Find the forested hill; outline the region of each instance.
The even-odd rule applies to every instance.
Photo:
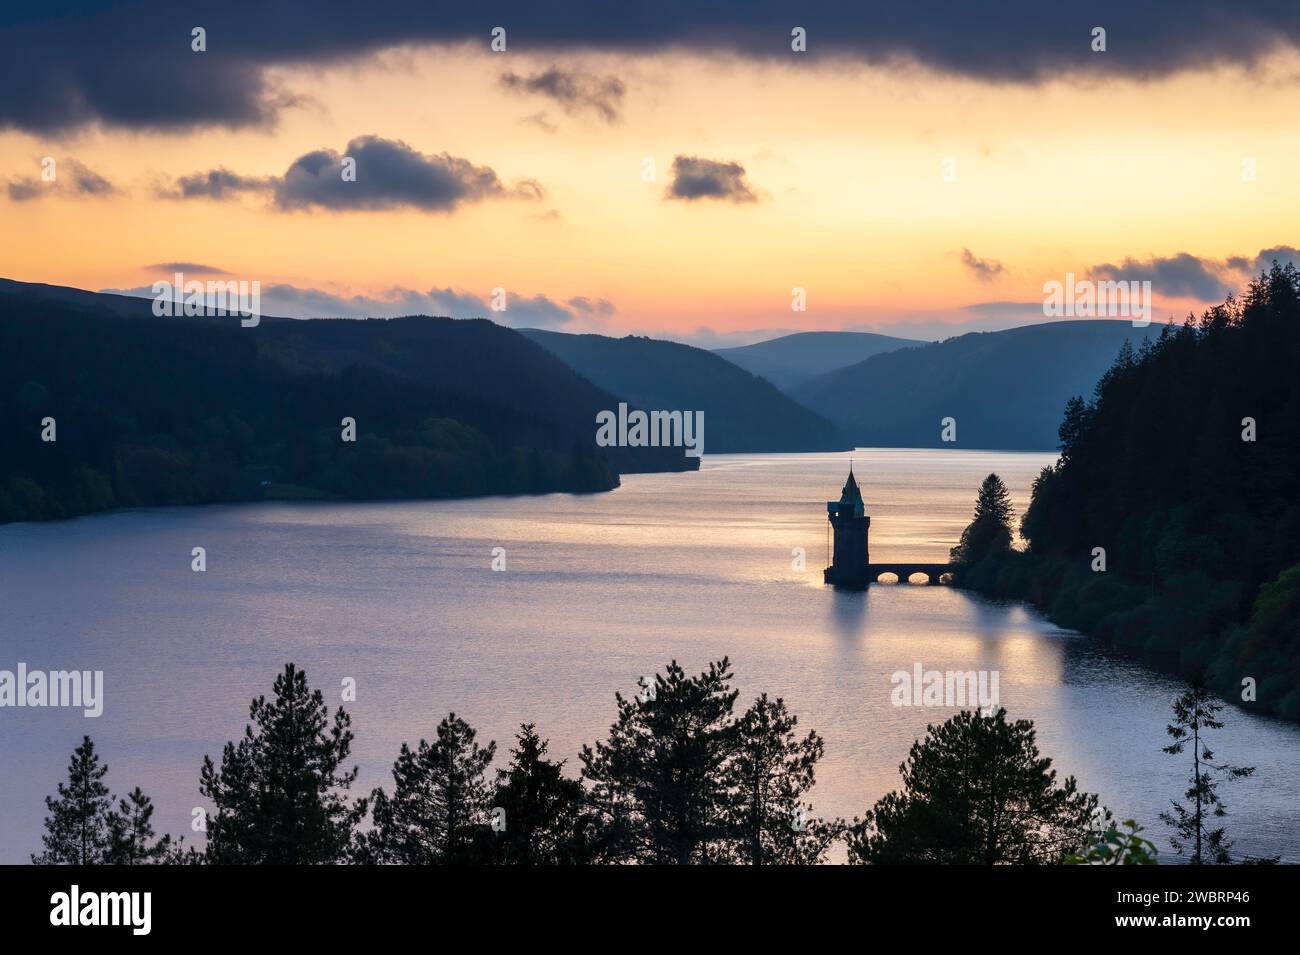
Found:
[[[617,401],[517,332],[486,321],[420,317],[371,321],[263,319],[257,327],[241,328],[237,319],[155,318],[148,300],[3,281],[0,291],[0,521],[52,519],[115,507],[307,497],[367,499],[600,490],[617,486],[619,471],[694,469],[699,461],[673,448],[596,448],[596,413],[616,406]],[[342,440],[344,417],[356,421],[356,441]],[[54,441],[41,440],[45,418],[54,418]]]
[[[792,393],[800,402],[831,420],[855,445],[873,447],[954,447],[942,439],[942,419],[950,417],[956,420],[956,447],[1011,450],[1046,450],[1054,447],[1061,412],[1069,396],[1090,391],[1127,340],[1136,344],[1159,332],[1159,324],[1136,329],[1130,321],[1094,320],[1055,321],[994,332],[969,333],[940,342],[889,351],[804,383]]]
[[[1212,687],[1233,702],[1300,720],[1300,273],[1276,266],[1235,299],[1135,350],[1123,353],[1089,399],[1072,402],[1060,430],[1062,460],[1039,477],[1021,527],[1030,553],[993,558],[965,574],[968,584],[1005,595],[1027,597],[1044,607],[1058,623],[1098,633],[1125,648],[1169,660],[1186,676],[1204,672]],[[1104,549],[1105,571],[1095,570],[1097,548]]]
[[[816,331],[790,334],[748,345],[714,349],[714,353],[747,370],[768,380],[785,392],[790,393],[807,381],[860,362],[879,353],[927,344],[922,341],[866,332]]]
[[[680,343],[633,336],[616,338],[592,334],[569,334],[526,328],[523,333],[554,353],[582,375],[637,408],[704,412],[705,452],[781,452],[842,450],[850,446],[828,421],[799,404],[762,379],[708,351]]]

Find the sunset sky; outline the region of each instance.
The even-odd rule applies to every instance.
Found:
[[[720,4],[721,13],[676,25],[618,22],[603,4],[567,4],[568,15],[543,21],[526,7],[441,19],[399,2],[378,21],[330,12],[334,5],[281,4],[259,32],[247,27],[257,7],[231,4],[216,16],[147,3],[61,25],[54,14],[4,14],[0,34],[1,277],[97,289],[142,289],[181,262],[261,283],[266,314],[485,314],[511,325],[670,336],[705,344],[744,342],[780,331],[851,328],[928,338],[1042,320],[1043,282],[1074,274],[1152,279],[1158,320],[1217,300],[1271,257],[1289,258],[1300,241],[1298,16],[1192,2],[1177,5],[1179,22],[1104,2],[1079,15],[1026,14],[1020,29],[993,31],[968,3],[883,22],[774,4]],[[495,286],[508,289],[508,311],[492,315],[485,306]],[[790,51],[790,30],[807,26],[807,53]],[[206,52],[191,50],[191,26],[207,24]],[[1091,51],[1093,26],[1107,27],[1107,52]],[[791,311],[794,286],[807,289],[807,312]],[[489,48],[495,24],[506,27],[506,51]],[[342,156],[356,158],[356,183],[340,176]],[[43,158],[55,158],[56,180],[42,180]]]

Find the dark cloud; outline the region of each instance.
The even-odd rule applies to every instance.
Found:
[[[263,191],[274,187],[276,181],[271,178],[248,177],[229,171],[224,167],[177,178],[174,188],[161,191],[164,197],[182,199],[205,198],[220,200],[232,199],[247,192]]]
[[[1205,302],[1218,302],[1277,261],[1283,265],[1290,262],[1300,266],[1300,250],[1283,245],[1260,250],[1256,255],[1235,255],[1221,260],[1194,256],[1188,253],[1178,253],[1172,256],[1143,259],[1126,258],[1121,264],[1102,264],[1091,269],[1089,273],[1093,278],[1106,280],[1151,281],[1154,294],[1175,298],[1190,298]]]
[[[871,5],[813,0],[797,6],[775,0],[702,4],[689,0],[662,0],[654,5],[615,4],[605,0],[572,0],[562,5],[507,0],[492,5],[448,4],[431,17],[427,0],[402,0],[362,5],[336,0],[227,1],[219,5],[182,0],[139,0],[128,5],[105,0],[86,0],[56,3],[7,6],[0,19],[0,125],[45,132],[96,123],[146,128],[268,124],[288,100],[271,80],[274,66],[328,63],[401,44],[474,42],[486,49],[493,25],[507,26],[509,49],[558,54],[588,50],[638,52],[680,48],[766,58],[789,58],[792,25],[808,30],[808,58],[841,57],[864,63],[915,62],[941,71],[995,81],[1040,82],[1071,74],[1148,77],[1220,63],[1251,65],[1276,48],[1300,45],[1300,4],[1263,0],[1159,0],[1096,0],[1088,5],[1007,0],[995,8],[962,0],[892,6],[886,13]],[[207,29],[207,53],[191,52],[189,31],[198,24]],[[1108,53],[1090,51],[1091,29],[1106,27]]]
[[[1169,257],[1154,257],[1144,260],[1128,258],[1118,265],[1108,263],[1093,267],[1089,272],[1094,279],[1116,281],[1151,281],[1153,292],[1162,296],[1197,299],[1203,301],[1221,300],[1231,288],[1222,275],[1224,264],[1201,259],[1188,253],[1179,253]]]
[[[1256,274],[1271,268],[1272,263],[1276,261],[1281,265],[1292,263],[1300,268],[1300,250],[1285,245],[1261,250],[1257,255],[1252,258],[1237,256],[1227,259],[1228,266],[1234,270]]]
[[[589,327],[599,322],[606,308],[611,314],[615,307],[603,299],[573,298],[567,303],[559,303],[544,295],[527,296],[509,292],[505,296],[506,310],[498,312],[492,310],[487,296],[482,297],[466,291],[435,287],[425,291],[396,287],[378,296],[343,296],[324,290],[284,284],[263,284],[261,288],[261,310],[264,315],[294,318],[387,318],[411,315],[427,315],[460,318],[488,318],[497,323],[514,327],[553,328],[577,324]],[[100,291],[151,299],[154,295],[151,285],[130,288],[104,289]],[[239,275],[240,279],[251,280],[256,277]]]
[[[222,269],[198,263],[179,261],[171,262],[157,263],[145,266],[146,270],[171,273],[179,272],[195,275],[230,275],[231,273]]]
[[[23,202],[38,198],[45,194],[53,192],[56,184],[52,183],[44,183],[40,180],[29,177],[22,177],[11,181],[7,185],[9,200],[16,202]]]
[[[275,187],[275,203],[286,210],[313,207],[341,210],[380,210],[406,206],[433,211],[449,211],[464,202],[473,202],[492,197],[541,198],[541,187],[529,180],[507,190],[493,170],[447,154],[425,155],[400,142],[367,135],[349,142],[343,156],[331,150],[318,150],[296,159]],[[346,181],[342,174],[343,158],[355,159],[356,181]]]
[[[180,177],[173,186],[162,190],[163,195],[181,199],[204,198],[228,200],[249,192],[271,191],[275,206],[284,210],[319,208],[338,210],[384,210],[404,207],[447,212],[461,204],[492,198],[543,199],[545,190],[535,181],[528,178],[506,187],[492,169],[448,154],[424,155],[403,142],[365,135],[349,142],[342,154],[330,149],[315,150],[296,159],[282,177],[248,177],[221,168]],[[355,178],[344,178],[344,159],[353,159]]]
[[[70,158],[55,162],[55,180],[48,182],[35,177],[18,177],[7,184],[8,194],[11,201],[20,202],[55,195],[82,197],[104,197],[116,194],[118,190],[108,179],[90,169],[78,160]]]
[[[1004,272],[1004,267],[1000,262],[990,259],[981,259],[977,257],[968,248],[962,250],[961,257],[962,264],[978,279],[987,282],[992,281]]]
[[[592,113],[607,123],[614,123],[619,119],[626,88],[624,83],[614,75],[602,77],[576,70],[566,70],[553,66],[546,70],[526,77],[510,72],[501,75],[501,83],[507,90],[543,95],[555,101],[569,114]]]
[[[665,194],[665,198],[692,200],[705,198],[718,199],[739,203],[755,202],[758,198],[745,180],[745,168],[737,162],[723,162],[679,155],[673,161],[673,180]]]

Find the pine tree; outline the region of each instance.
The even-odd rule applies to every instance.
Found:
[[[763,693],[737,722],[736,756],[730,765],[729,781],[737,794],[731,822],[737,860],[749,864],[814,864],[822,861],[832,842],[844,831],[843,820],[827,821],[810,817],[811,807],[804,800],[814,784],[815,766],[824,753],[824,742],[814,730],[801,739],[796,735],[797,717],[788,712],[782,699],[771,700]]]
[[[154,807],[149,797],[137,786],[127,797],[119,800],[117,810],[109,812],[107,818],[109,845],[106,861],[112,864],[125,865],[157,864],[170,861],[173,855],[171,836],[165,835],[156,839],[151,820],[154,812]]]
[[[686,864],[724,861],[729,850],[728,819],[734,815],[734,801],[728,784],[729,762],[734,754],[736,733],[732,710],[738,693],[730,688],[730,663],[725,657],[697,677],[687,677],[675,660],[631,701],[616,693],[617,718],[606,741],[582,749],[583,776],[594,785],[589,799],[597,815],[601,853],[610,860]]]
[[[580,781],[563,777],[563,763],[546,760],[547,742],[539,738],[532,723],[521,725],[509,767],[497,771],[497,785],[492,801],[493,811],[501,810],[504,829],[490,837],[492,861],[507,864],[572,864],[587,861],[584,843],[584,790]]]
[[[290,663],[274,682],[274,702],[259,696],[250,704],[250,723],[239,743],[226,743],[219,770],[207,756],[202,767],[200,792],[216,806],[208,821],[207,861],[220,864],[326,864],[346,860],[352,848],[355,828],[365,814],[365,799],[350,805],[345,795],[358,773],[339,770],[349,755],[352,739],[349,716],[339,707],[331,727],[321,691],[310,691],[304,673]]]
[[[367,840],[368,856],[376,861],[409,864],[444,864],[470,861],[489,823],[491,793],[484,775],[495,754],[495,741],[480,749],[475,740],[476,730],[452,712],[436,728],[436,740],[432,745],[422,738],[416,751],[404,743],[393,768],[394,790],[390,798],[381,787],[373,792],[374,829]]]
[[[1040,757],[1031,720],[1008,722],[1002,709],[990,717],[964,710],[941,725],[928,727],[926,737],[912,745],[908,760],[900,767],[904,789],[885,795],[849,835],[850,861],[861,863],[888,864],[1060,864],[1066,856],[1096,842],[1110,815],[1099,812],[1098,796],[1079,791],[1073,776],[1058,787],[1050,759]]]
[[[92,865],[105,863],[109,847],[109,812],[111,797],[108,787],[102,783],[109,767],[100,764],[92,739],[87,735],[74,751],[69,763],[67,783],[59,783],[57,787],[58,798],[46,797],[48,815],[45,820],[44,851],[39,855],[32,855],[32,863],[42,865],[57,865],[61,864]]]
[[[1180,856],[1190,851],[1190,864],[1227,864],[1231,862],[1229,852],[1232,845],[1223,826],[1211,827],[1209,817],[1224,818],[1227,811],[1217,792],[1219,777],[1232,779],[1248,777],[1254,773],[1254,767],[1236,767],[1216,763],[1203,734],[1206,729],[1221,729],[1224,724],[1216,716],[1224,707],[1203,684],[1196,683],[1173,702],[1174,722],[1167,726],[1167,733],[1175,741],[1162,750],[1171,755],[1180,755],[1190,747],[1193,765],[1189,786],[1184,795],[1190,806],[1172,800],[1172,810],[1160,813],[1160,819],[1175,831],[1169,841]]]
[[[1008,552],[1011,548],[1013,508],[1008,490],[997,474],[991,473],[985,478],[980,488],[972,521],[963,532],[958,545],[952,549],[950,557],[953,563],[961,565],[973,565],[991,555]]]
[[[1080,443],[1087,435],[1095,410],[1079,396],[1073,396],[1067,402],[1063,422],[1058,429],[1060,456],[1061,462],[1067,462],[1072,458]],[[1113,377],[1119,373],[1117,369],[1129,367],[1120,364],[1125,354],[1122,350],[1121,356],[1105,375]],[[1128,362],[1132,361],[1132,348],[1126,339],[1123,347],[1127,350]],[[1102,382],[1110,381],[1109,377],[1103,376]],[[1098,389],[1103,386],[1099,382]]]

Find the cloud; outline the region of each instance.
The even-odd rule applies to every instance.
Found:
[[[51,194],[58,188],[52,183],[45,183],[30,177],[22,177],[10,181],[7,185],[9,200],[16,202],[22,202],[38,198],[45,194]]]
[[[1200,257],[1184,252],[1165,257],[1153,256],[1146,259],[1125,258],[1119,265],[1108,263],[1095,266],[1088,273],[1093,279],[1116,281],[1151,281],[1153,293],[1161,297],[1193,299],[1203,302],[1220,302],[1231,292],[1238,290],[1262,271],[1268,270],[1275,260],[1284,265],[1290,262],[1300,266],[1300,251],[1290,246],[1281,245],[1263,249],[1253,255],[1236,255],[1221,259]]]
[[[673,180],[665,194],[665,198],[691,201],[703,198],[720,199],[737,203],[757,202],[757,197],[745,180],[745,168],[737,162],[723,162],[679,155],[673,161]]]
[[[961,308],[961,312],[979,317],[1043,314],[1043,301],[1022,302],[1012,301],[992,301],[966,305]]]
[[[271,177],[251,177],[238,174],[222,168],[205,171],[177,178],[174,189],[159,192],[164,197],[181,199],[204,198],[219,200],[231,199],[247,192],[262,191],[274,188],[275,180]]]
[[[576,313],[586,317],[604,319],[613,315],[616,310],[613,304],[604,298],[591,299],[583,296],[568,299],[567,305]]]
[[[514,0],[496,3],[489,19],[473,4],[449,5],[430,17],[426,0],[401,0],[359,8],[352,4],[230,0],[217,6],[188,0],[142,0],[126,5],[105,0],[86,0],[72,17],[63,4],[36,5],[4,20],[0,33],[0,124],[43,133],[96,124],[141,128],[268,125],[292,99],[274,85],[277,66],[331,63],[399,45],[477,43],[485,50],[490,23],[507,24],[509,42],[551,54],[637,52],[684,49],[701,53],[732,53],[756,59],[790,59],[789,32],[794,22],[808,29],[808,59],[839,58],[871,64],[911,63],[980,80],[1037,83],[1075,74],[1145,78],[1222,63],[1252,66],[1276,49],[1300,45],[1300,5],[1269,0],[1167,0],[1137,4],[1129,0],[1095,0],[1085,11],[1075,4],[1006,0],[993,16],[983,4],[946,3],[941,17],[925,4],[903,5],[883,18],[874,7],[813,0],[800,6],[793,20],[790,4],[776,0],[715,4],[662,0],[650,15],[636,5],[612,5],[606,0],[574,0],[561,6]],[[1091,30],[1096,23],[1106,25],[1108,53],[1091,52]],[[207,30],[207,53],[192,52],[189,32],[198,23]]]
[[[1004,272],[1004,267],[1000,262],[990,259],[980,259],[973,254],[970,249],[966,248],[961,253],[962,264],[980,281],[991,282]]]
[[[607,300],[577,296],[562,304],[540,293],[530,296],[507,292],[505,297],[506,309],[501,312],[492,311],[488,300],[467,291],[436,287],[423,291],[396,286],[380,294],[347,296],[320,289],[279,283],[261,286],[261,310],[264,315],[293,318],[390,318],[411,315],[443,316],[461,319],[487,318],[499,324],[515,327],[553,328],[570,326],[595,327],[616,309]],[[151,299],[155,295],[151,286],[101,289],[104,292]],[[240,279],[251,280],[249,276],[239,275]]]
[[[1095,266],[1088,272],[1094,279],[1116,281],[1150,281],[1154,292],[1161,296],[1209,301],[1222,299],[1231,288],[1222,276],[1224,264],[1201,259],[1188,253],[1179,253],[1168,257],[1154,257],[1144,260],[1128,258],[1118,265],[1108,263]]]
[[[1284,266],[1290,262],[1300,268],[1300,251],[1293,247],[1283,245],[1262,250],[1252,258],[1237,256],[1231,257],[1226,260],[1226,265],[1232,270],[1256,275],[1269,269],[1274,261]]]
[[[602,77],[576,70],[566,70],[553,66],[546,70],[526,77],[510,72],[501,75],[501,83],[506,89],[516,92],[543,95],[555,101],[569,114],[591,113],[610,125],[617,122],[620,117],[626,86],[620,79],[612,75]]]
[[[194,275],[230,275],[231,273],[222,269],[198,263],[179,261],[171,262],[157,263],[143,267],[151,271],[173,273],[179,272]]]
[[[283,211],[316,208],[345,211],[409,208],[440,212],[450,211],[462,204],[493,198],[542,199],[546,193],[536,181],[527,178],[507,187],[492,169],[448,154],[426,155],[399,141],[366,134],[350,141],[342,154],[330,149],[320,149],[304,154],[292,162],[282,177],[249,177],[221,168],[179,177],[173,187],[162,189],[162,194],[172,198],[229,200],[250,192],[270,192],[275,206]],[[351,159],[355,177],[345,178],[344,159]]]
[[[558,132],[559,127],[548,118],[545,112],[540,111],[521,118],[518,122],[522,125],[532,125],[549,134],[553,134]]]
[[[11,180],[7,185],[10,201],[21,202],[55,195],[79,197],[105,197],[117,194],[118,190],[108,179],[95,172],[76,159],[69,158],[57,162],[54,167],[55,179],[51,181],[29,177],[21,177]]]

